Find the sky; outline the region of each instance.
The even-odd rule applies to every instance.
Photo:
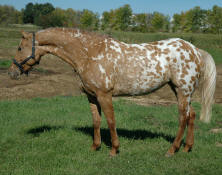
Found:
[[[133,13],[151,13],[155,11],[168,15],[173,16],[173,14],[183,12],[181,11],[186,11],[196,6],[200,6],[203,9],[210,9],[215,5],[221,6],[222,8],[222,0],[0,0],[0,5],[11,5],[15,7],[16,9],[20,10],[25,7],[26,4],[30,2],[35,3],[47,3],[47,2],[51,3],[54,7],[58,7],[64,9],[71,8],[75,10],[80,10],[87,9],[92,11],[101,14],[105,11],[110,11],[111,9],[115,9],[120,7],[126,4],[130,5],[133,11]]]

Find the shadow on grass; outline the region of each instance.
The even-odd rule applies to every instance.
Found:
[[[41,133],[48,132],[50,132],[52,130],[57,130],[65,128],[62,126],[54,126],[44,125],[42,126],[31,129],[30,128],[27,132],[27,134],[30,134],[34,136],[34,137],[38,137]]]
[[[171,143],[173,143],[174,139],[174,137],[167,135],[166,135],[162,133],[156,133],[144,130],[136,129],[138,130],[131,130],[118,128],[117,131],[119,137],[124,137],[130,139],[140,140],[144,140],[148,138],[151,139],[162,137],[162,138]],[[105,144],[110,147],[112,146],[111,143],[111,139],[109,129],[107,129],[101,128],[101,141]],[[93,127],[74,127],[73,129],[79,132],[79,131],[86,134],[91,136],[93,139],[93,132],[94,134]]]
[[[171,143],[173,143],[174,139],[174,137],[167,135],[163,133],[157,133],[145,130],[141,130],[139,129],[135,130],[131,130],[119,128],[118,127],[117,132],[119,137],[122,137],[130,139],[140,140],[144,140],[148,138],[151,139],[158,138],[160,137]],[[39,127],[38,127],[28,130],[27,133],[32,135],[35,137],[39,137],[40,135],[41,134],[45,132],[49,132],[52,130],[57,130],[65,128],[62,126],[54,126],[44,125]],[[105,128],[101,128],[101,139],[104,144],[110,147],[112,146],[111,141],[110,133],[109,129]],[[92,137],[93,139],[93,135],[94,131],[93,127],[73,127],[73,131],[74,130],[78,132],[81,132]],[[183,140],[182,143],[183,145]]]

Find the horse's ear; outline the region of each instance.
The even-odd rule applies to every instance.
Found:
[[[27,39],[27,37],[28,39],[31,35],[32,34],[24,31],[21,31],[23,38]]]

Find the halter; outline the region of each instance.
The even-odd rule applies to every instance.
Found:
[[[27,63],[30,59],[34,59],[35,61],[36,62],[32,65],[30,66],[36,65],[34,64],[39,64],[39,61],[36,61],[35,58],[35,34],[33,31],[32,46],[32,52],[31,56],[30,56],[25,59],[20,63],[19,63],[14,59],[12,59],[13,63],[20,69],[22,75],[23,73],[28,74],[28,71],[26,71],[23,69],[23,65]]]

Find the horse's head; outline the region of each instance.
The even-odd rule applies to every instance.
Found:
[[[29,74],[28,73],[34,65],[39,63],[40,57],[40,55],[36,49],[36,43],[37,43],[35,39],[35,33],[31,33],[23,32],[22,33],[23,36],[21,41],[16,52],[15,59],[14,57],[13,62],[10,67],[8,71],[8,73],[12,79],[17,79],[19,78],[21,74]]]

